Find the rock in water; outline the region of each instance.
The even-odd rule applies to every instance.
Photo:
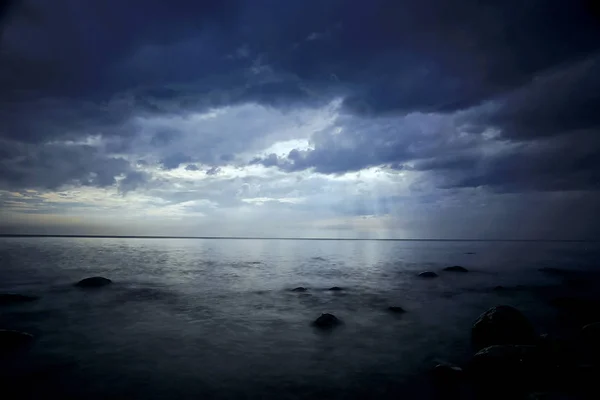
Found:
[[[390,306],[389,305],[388,310],[395,313],[405,313],[406,311],[406,310],[399,306]]]
[[[592,356],[597,363],[597,359],[600,354],[600,322],[596,322],[584,326],[581,330],[580,336],[582,341],[581,343],[586,352],[588,357]]]
[[[11,330],[4,330],[0,329],[0,356],[4,356],[12,354],[27,347],[32,342],[34,338],[31,334],[23,332]]]
[[[536,346],[524,345],[494,345],[485,348],[476,353],[469,366],[469,371],[476,385],[485,391],[490,391],[489,398],[493,398],[495,391],[503,391],[526,390],[536,386],[538,382],[548,378],[543,360]]]
[[[504,344],[524,345],[533,344],[536,340],[535,332],[533,327],[525,316],[518,310],[510,306],[500,305],[491,308],[482,314],[473,325],[472,330],[472,342],[476,349],[481,349],[493,345],[506,345]]]
[[[110,279],[102,277],[89,277],[91,278],[86,278],[76,283],[76,286],[84,288],[93,288],[102,287],[111,284],[112,282]]]
[[[313,323],[314,326],[320,328],[329,329],[341,324],[341,322],[337,317],[332,314],[326,313],[324,313],[316,319]]]
[[[436,272],[429,271],[420,272],[418,276],[424,278],[433,278],[438,277],[438,274],[434,273]]]
[[[303,287],[297,287],[291,290],[294,292],[304,292],[308,290],[307,288]]]
[[[433,377],[436,383],[443,384],[454,383],[458,380],[462,378],[463,372],[462,368],[455,365],[449,364],[439,364],[434,367],[432,371]]]
[[[13,293],[0,293],[0,305],[5,305],[21,303],[30,302],[34,301],[38,299],[38,297]]]
[[[462,369],[457,366],[449,364],[437,364],[432,371],[432,375],[434,387],[438,394],[435,398],[448,399],[460,399],[460,385],[464,374]]]
[[[469,271],[465,268],[461,266],[455,265],[457,266],[452,266],[444,268],[444,271],[455,272],[461,272],[465,273]]]
[[[328,289],[330,291],[340,291],[344,290],[340,287],[335,286]]]

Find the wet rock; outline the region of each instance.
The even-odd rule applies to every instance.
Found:
[[[344,290],[340,287],[335,286],[328,289],[330,291],[340,291]]]
[[[438,395],[434,398],[445,399],[457,399],[461,398],[460,394],[461,390],[461,384],[463,380],[464,374],[463,370],[459,367],[451,364],[438,364],[431,370],[435,393]]]
[[[0,305],[6,305],[22,303],[31,302],[37,300],[39,297],[20,294],[12,293],[0,293]]]
[[[585,325],[581,330],[580,334],[581,340],[581,345],[585,352],[595,360],[597,364],[600,364],[597,360],[598,356],[600,356],[600,322],[597,322]]]
[[[308,289],[304,287],[297,287],[291,290],[294,292],[306,292]]]
[[[76,283],[75,286],[83,288],[96,288],[106,286],[112,283],[110,279],[102,277],[96,276],[98,277],[94,277],[86,278]]]
[[[485,312],[477,319],[472,328],[472,341],[475,348],[480,349],[493,345],[509,345],[507,344],[522,345],[533,344],[536,339],[535,332],[533,327],[525,316],[518,310],[510,306],[500,305],[491,308]]]
[[[469,271],[465,268],[461,266],[455,265],[457,266],[452,266],[444,268],[444,271],[455,272],[460,272],[465,273]]]
[[[324,329],[329,329],[337,326],[341,324],[341,322],[337,317],[332,314],[328,313],[323,313],[313,322],[313,326]]]
[[[477,253],[473,252],[466,252],[463,254],[470,255],[474,255]]]
[[[446,385],[444,384],[454,383],[461,379],[462,379],[464,373],[463,369],[455,365],[442,363],[443,364],[438,364],[433,368],[432,373],[435,383]]]
[[[430,271],[425,271],[420,273],[419,272],[418,276],[424,278],[433,278],[438,277],[438,274],[434,272]]]
[[[547,378],[545,371],[546,367],[537,347],[530,345],[494,345],[484,348],[475,354],[469,365],[469,373],[479,392],[484,391],[489,391],[489,398],[496,398],[497,392],[527,392],[536,387]]]
[[[399,306],[389,306],[388,309],[390,312],[397,313],[405,313],[406,311],[406,310]]]
[[[30,345],[34,339],[33,335],[29,334],[29,333],[11,330],[6,330],[0,329],[0,356],[5,356],[10,355],[16,352],[24,349]]]
[[[493,290],[496,291],[502,291],[506,289],[505,287],[501,285],[498,285],[494,287]]]

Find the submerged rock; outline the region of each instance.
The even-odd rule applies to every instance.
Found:
[[[111,284],[112,282],[110,279],[102,277],[97,276],[95,277],[86,278],[76,283],[75,286],[85,288],[93,288],[102,287]]]
[[[433,278],[438,277],[438,274],[434,272],[430,271],[425,271],[420,273],[419,272],[418,276],[424,278]]]
[[[405,313],[406,311],[406,310],[399,306],[390,306],[389,305],[388,310],[395,313]]]
[[[472,328],[472,342],[476,349],[481,349],[493,345],[526,345],[534,343],[536,339],[534,328],[526,317],[518,310],[510,306],[500,305],[491,308],[485,312],[477,319]]]
[[[469,271],[465,268],[461,266],[455,265],[457,266],[452,266],[444,268],[444,271],[455,272],[461,272],[465,273]]]
[[[313,322],[313,326],[320,328],[327,329],[332,328],[341,324],[341,322],[337,317],[332,314],[328,313],[323,313]]]
[[[294,292],[304,292],[308,290],[307,288],[303,287],[297,287],[291,290]]]
[[[328,289],[330,291],[340,291],[344,290],[340,287],[335,286]]]
[[[0,329],[0,356],[9,355],[17,351],[22,350],[32,343],[34,338],[31,334],[24,332],[17,331],[11,330],[6,330]]]
[[[4,305],[20,303],[31,302],[39,299],[37,296],[32,296],[13,293],[0,293],[0,305]]]

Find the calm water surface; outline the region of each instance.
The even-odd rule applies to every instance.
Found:
[[[37,339],[27,355],[2,362],[3,374],[18,383],[23,396],[57,395],[76,398],[365,398],[426,398],[429,394],[426,373],[438,360],[463,361],[470,355],[468,330],[476,317],[489,306],[505,303],[519,307],[544,331],[554,330],[552,310],[540,296],[527,289],[508,293],[491,290],[495,285],[549,288],[550,292],[558,291],[561,277],[537,271],[544,266],[594,272],[599,253],[598,244],[583,243],[243,240],[51,238],[1,238],[0,243],[0,292],[14,292],[41,296],[37,302],[0,307],[0,329],[16,329],[34,333]],[[309,323],[323,312],[332,312],[344,321],[344,325],[328,333],[316,331]],[[113,286],[91,291],[72,287],[75,281],[98,274],[114,280]],[[443,267],[458,264],[471,269],[467,275],[440,271]],[[437,271],[441,277],[429,281],[415,276],[423,270]],[[393,315],[386,310],[392,304],[409,310],[405,315]],[[297,285],[310,289],[306,293],[291,292]],[[334,285],[345,289],[339,292],[325,290]]]

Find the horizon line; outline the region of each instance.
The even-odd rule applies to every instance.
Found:
[[[216,240],[220,239],[227,240],[293,240],[336,241],[415,241],[448,242],[589,242],[591,243],[600,241],[592,239],[493,239],[437,238],[344,238],[322,237],[272,237],[242,236],[178,236],[146,235],[106,235],[72,234],[0,234],[0,238],[89,238],[122,239],[175,239]]]

